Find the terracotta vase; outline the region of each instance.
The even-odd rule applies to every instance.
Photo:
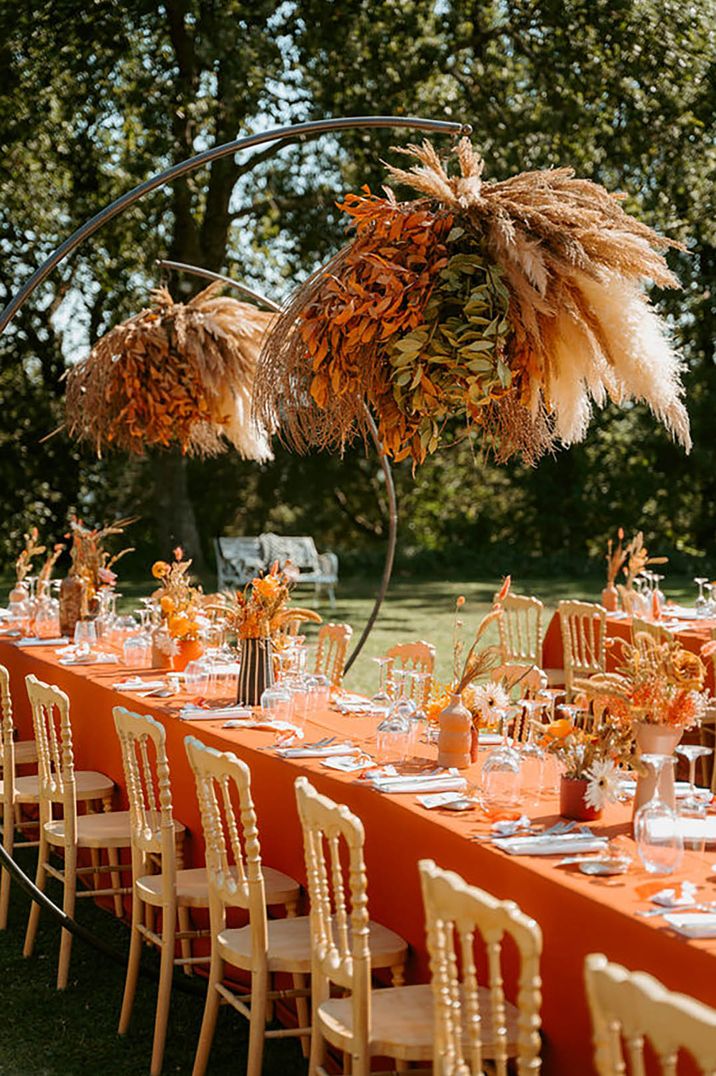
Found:
[[[272,646],[270,638],[251,638],[241,640],[241,660],[238,680],[237,703],[247,706],[259,706],[263,691],[274,683],[274,673],[272,657]]]
[[[173,644],[170,636],[166,629],[159,627],[152,632],[152,653],[151,660],[153,669],[168,669],[172,668],[172,654]]]
[[[619,593],[616,587],[613,583],[608,583],[601,592],[601,605],[609,612],[617,612],[619,603]]]
[[[683,729],[644,722],[637,722],[635,728],[638,755],[647,754],[657,754],[671,756],[683,735]],[[633,814],[653,797],[655,789],[655,777],[651,769],[645,776],[638,775],[633,807]],[[666,766],[662,771],[659,789],[661,798],[671,807],[675,807],[674,770],[672,766]]]
[[[184,670],[189,662],[198,659],[203,652],[203,648],[201,644],[198,640],[188,639],[175,640],[175,651],[171,657],[171,666],[174,671],[180,672]]]
[[[451,693],[449,705],[441,712],[439,719],[438,755],[437,762],[438,766],[445,768],[467,769],[471,763],[471,741],[472,719],[470,712],[463,704],[459,695]]]
[[[565,818],[582,821],[595,821],[601,817],[602,811],[587,805],[585,798],[588,785],[587,779],[581,778],[570,778],[562,776],[560,782],[560,814]]]

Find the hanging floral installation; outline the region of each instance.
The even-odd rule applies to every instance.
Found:
[[[624,212],[618,196],[564,168],[523,173],[501,182],[483,181],[483,160],[466,138],[455,147],[460,173],[451,176],[429,141],[400,151],[417,161],[408,171],[388,166],[391,181],[411,188],[419,196],[400,202],[388,186],[383,198],[369,192],[347,195],[340,207],[349,217],[355,236],[335,257],[298,288],[265,337],[256,378],[254,415],[300,452],[312,447],[339,448],[367,429],[366,405],[375,414],[384,448],[391,457],[420,463],[447,440],[446,421],[457,417],[481,434],[500,462],[518,454],[532,464],[546,451],[584,439],[593,405],[642,400],[688,452],[691,445],[678,359],[665,326],[642,289],[649,280],[663,287],[679,287],[662,254],[669,247],[684,249]]]
[[[262,337],[275,316],[232,298],[216,295],[222,285],[216,282],[185,304],[175,302],[164,286],[152,291],[152,306],[113,328],[95,344],[88,357],[69,370],[66,400],[66,421],[70,436],[91,442],[99,454],[104,447],[115,447],[140,455],[150,446],[179,445],[186,454],[212,456],[232,446],[245,458],[262,461],[272,458],[267,433],[252,419],[251,410],[254,377]]]

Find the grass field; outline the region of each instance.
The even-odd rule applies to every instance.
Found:
[[[123,969],[76,940],[69,988],[60,995],[53,989],[60,929],[44,915],[34,959],[22,960],[22,940],[29,900],[14,885],[10,929],[0,937],[0,966],[3,978],[3,1029],[0,1033],[0,1076],[80,1076],[88,1067],[120,1076],[148,1071],[156,988],[150,980],[140,982],[131,1034],[122,1041],[115,1035],[124,977]],[[468,632],[488,607],[499,580],[465,581],[397,580],[392,583],[381,617],[347,680],[348,687],[371,692],[377,684],[377,668],[369,658],[382,654],[392,642],[423,638],[435,643],[438,653],[437,677],[448,677],[450,663],[454,602],[459,593],[465,595],[464,621]],[[202,997],[174,990],[165,1073],[190,1073],[201,1017]],[[216,1074],[242,1074],[246,1043],[246,1023],[232,1011],[222,1010],[209,1071]],[[597,601],[602,580],[518,579],[515,590],[540,596],[546,605],[546,624],[559,599],[574,596]],[[376,582],[347,580],[339,587],[337,609],[320,608],[324,616],[353,624],[357,638],[370,611]],[[119,953],[126,953],[129,931],[112,917],[86,901],[80,903],[79,920],[110,942]],[[277,1040],[268,1044],[263,1071],[269,1076],[289,1076],[306,1070],[297,1042]],[[669,580],[668,596],[678,600],[693,599],[694,585],[686,578]],[[124,584],[123,606],[133,608],[146,586]],[[33,853],[25,852],[22,861],[33,874]],[[152,966],[151,954],[146,955],[147,966]]]

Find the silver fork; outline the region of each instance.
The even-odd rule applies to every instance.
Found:
[[[711,901],[671,907],[659,907],[635,912],[635,915],[646,918],[661,916],[665,914],[698,911],[713,911],[716,906],[716,901]]]

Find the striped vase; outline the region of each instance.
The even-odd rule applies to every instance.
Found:
[[[238,681],[237,702],[242,705],[251,706],[259,706],[263,690],[272,685],[274,681],[272,654],[272,646],[269,638],[248,638],[241,640],[241,660]]]

